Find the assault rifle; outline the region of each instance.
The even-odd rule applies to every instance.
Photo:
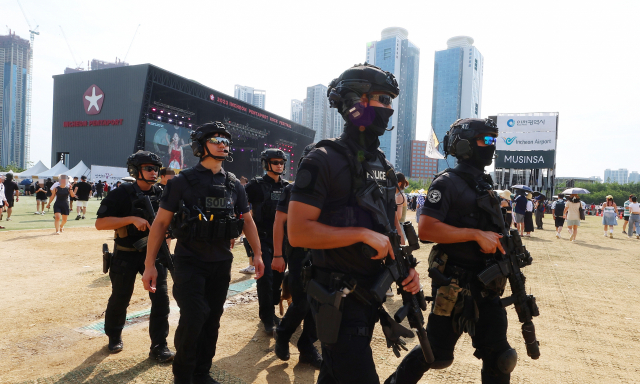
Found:
[[[161,243],[160,248],[158,255],[159,262],[166,267],[169,271],[173,271],[174,265],[173,261],[173,257],[170,252],[169,248],[164,238]],[[151,203],[150,197],[139,192],[138,197],[144,205],[144,217],[150,225],[152,225],[156,215],[156,213]],[[133,245],[136,249],[141,250],[147,247],[148,236],[135,242]]]
[[[379,302],[384,302],[386,293],[395,280],[398,288],[398,293],[402,295],[403,304],[394,315],[394,320],[399,324],[407,317],[410,327],[416,330],[426,363],[431,363],[435,360],[426,331],[424,318],[422,312],[427,309],[426,300],[422,289],[415,295],[402,289],[402,283],[409,275],[409,269],[416,266],[417,262],[412,252],[419,248],[419,240],[411,222],[404,222],[402,226],[406,235],[408,246],[400,246],[400,237],[395,230],[387,233],[394,251],[395,260],[388,256],[385,260],[385,270],[370,291],[373,297]],[[373,257],[378,253],[370,246],[364,243],[362,251],[368,257]]]
[[[502,306],[505,307],[514,304],[519,320],[522,324],[522,332],[525,342],[528,356],[534,359],[540,358],[539,343],[536,338],[534,325],[532,321],[532,317],[539,316],[539,311],[535,297],[526,293],[525,284],[526,278],[520,269],[531,264],[533,259],[522,243],[522,239],[516,229],[511,229],[508,234],[500,240],[506,253],[505,255],[500,252],[495,253],[496,262],[485,269],[477,276],[483,284],[487,285],[497,278],[503,276],[509,280],[512,295],[501,299]]]

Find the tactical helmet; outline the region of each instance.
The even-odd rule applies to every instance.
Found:
[[[392,95],[393,98],[397,97],[400,92],[396,79],[392,73],[384,71],[379,67],[366,63],[362,64],[357,64],[343,72],[339,77],[331,81],[328,87],[327,94],[331,108],[337,108],[345,120],[347,112],[352,106],[360,100],[361,96],[373,92],[384,92]]]
[[[475,143],[472,139],[483,134],[491,134],[498,135],[498,129],[494,121],[488,118],[486,119],[466,118],[468,119],[459,119],[451,125],[443,140],[443,149],[446,156],[451,155],[459,159],[467,159],[472,156]]]
[[[136,179],[141,180],[148,182],[155,182],[155,180],[146,180],[142,175],[140,167],[144,164],[151,164],[162,168],[162,163],[159,156],[153,152],[139,150],[135,153],[129,156],[127,160],[127,169],[130,176]]]
[[[202,158],[209,156],[219,160],[227,159],[227,157],[215,156],[211,155],[206,148],[204,140],[212,136],[217,133],[231,140],[231,134],[224,125],[223,123],[217,121],[203,124],[192,131],[190,136],[192,141],[191,144],[192,151],[194,156]]]
[[[271,171],[277,174],[283,174],[281,173],[274,172],[271,168],[271,164],[270,166],[269,160],[274,159],[282,159],[286,161],[287,159],[285,154],[282,150],[274,148],[270,148],[263,151],[260,156],[263,169],[267,171]]]

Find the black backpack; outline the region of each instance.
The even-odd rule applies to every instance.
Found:
[[[555,217],[556,216],[562,217],[564,212],[565,206],[565,201],[563,200],[558,200],[556,203],[554,213]]]

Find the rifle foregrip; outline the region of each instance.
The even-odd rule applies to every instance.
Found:
[[[364,255],[365,256],[369,258],[375,257],[375,256],[379,253],[375,250],[376,249],[365,243],[362,246],[362,252]]]

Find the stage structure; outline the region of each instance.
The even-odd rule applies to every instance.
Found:
[[[498,189],[507,189],[513,185],[522,184],[530,186],[534,191],[538,191],[550,198],[555,194],[555,181],[557,138],[557,133],[559,116],[557,112],[539,112],[533,113],[500,114],[489,117],[498,123],[499,137],[497,142],[495,166],[495,178],[494,182],[498,184]]]
[[[125,167],[127,156],[140,149],[152,151],[161,156],[164,165],[180,170],[198,164],[191,151],[190,132],[200,124],[211,121],[222,121],[232,134],[232,162],[225,162],[224,167],[238,176],[252,177],[261,174],[260,153],[267,148],[280,148],[288,155],[285,177],[294,180],[299,158],[305,146],[311,143],[315,134],[313,130],[239,100],[198,83],[149,64],[139,65],[65,74],[54,76],[54,97],[52,131],[52,164],[62,160],[67,164],[74,164],[82,160],[85,164],[115,167]]]

